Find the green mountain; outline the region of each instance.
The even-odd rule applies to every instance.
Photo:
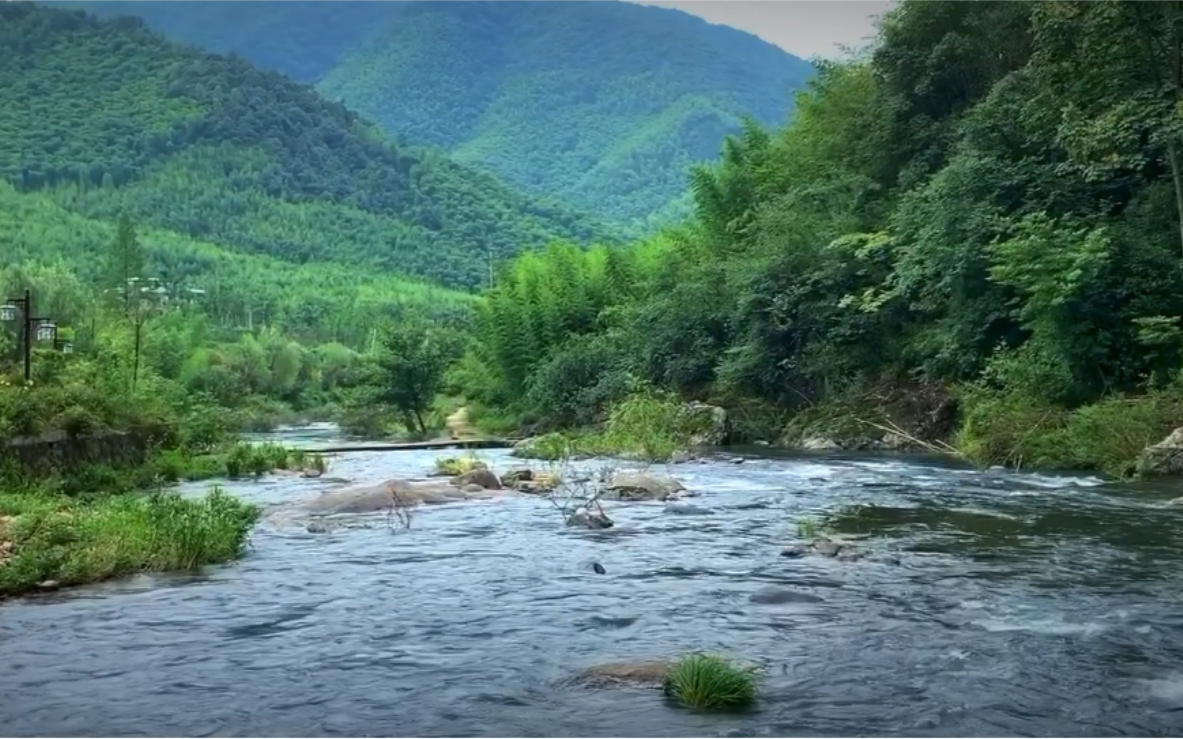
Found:
[[[100,20],[83,12],[11,2],[0,4],[0,90],[0,175],[23,192],[44,191],[72,212],[102,220],[127,211],[135,220],[248,253],[265,254],[290,262],[339,262],[357,269],[399,272],[468,288],[487,281],[490,260],[558,239],[585,241],[613,238],[613,231],[580,214],[516,192],[492,176],[454,162],[441,152],[392,144],[357,114],[275,71],[261,71],[243,58],[218,56],[166,40],[131,16]]]
[[[618,222],[649,226],[686,213],[687,169],[692,163],[715,159],[724,135],[738,131],[743,114],[766,124],[780,125],[791,107],[793,94],[813,75],[813,66],[751,35],[677,11],[622,2],[196,2],[168,0],[164,2],[95,2],[82,4],[101,14],[134,13],[172,38],[215,51],[235,52],[258,64],[316,84],[320,90],[377,122],[388,134],[409,141],[446,147],[457,161],[482,167],[535,194],[544,194]]]

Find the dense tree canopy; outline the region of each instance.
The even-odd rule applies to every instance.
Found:
[[[798,100],[793,121],[776,131],[752,124],[724,144],[721,161],[693,172],[695,217],[689,225],[612,260],[625,265],[623,285],[605,289],[604,254],[557,249],[520,258],[484,304],[482,341],[456,372],[477,398],[553,423],[569,423],[576,408],[586,417],[639,381],[694,395],[794,409],[888,377],[904,383],[973,387],[1049,408],[1069,408],[1172,379],[1180,368],[1183,277],[1176,157],[1181,142],[1179,79],[1169,61],[1178,60],[1180,19],[1173,4],[1098,3],[904,2],[886,18],[874,48],[864,57],[825,66]]]

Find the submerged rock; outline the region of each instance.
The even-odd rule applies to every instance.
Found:
[[[607,663],[587,668],[576,676],[575,682],[590,687],[602,688],[621,687],[649,687],[660,688],[671,667],[670,663],[664,660],[654,660],[650,661],[626,661]]]
[[[836,557],[843,549],[843,545],[826,538],[821,538],[816,540],[812,543],[812,547],[815,552],[827,557]]]
[[[692,504],[680,502],[677,502],[667,505],[663,512],[668,514],[690,516],[706,516],[713,515],[713,511],[696,506]]]
[[[666,501],[675,500],[682,497],[686,489],[680,482],[671,478],[661,478],[645,474],[627,473],[620,473],[612,477],[605,491],[605,498],[624,500],[651,501]]]
[[[780,556],[793,559],[801,558],[813,554],[845,561],[851,561],[864,558],[865,553],[855,549],[847,543],[835,541],[825,537],[819,537],[807,545],[796,544],[788,546],[781,551]]]
[[[592,511],[585,507],[579,507],[567,518],[567,525],[595,530],[611,528],[614,524],[610,518],[604,513],[600,511]]]
[[[749,601],[757,604],[776,605],[795,603],[808,604],[821,603],[825,602],[823,598],[811,594],[774,586],[770,586],[758,590],[749,597]]]

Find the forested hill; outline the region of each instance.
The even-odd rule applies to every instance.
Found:
[[[490,176],[453,162],[441,153],[393,144],[355,113],[279,73],[259,70],[243,58],[219,56],[171,42],[129,17],[100,20],[79,11],[3,2],[0,11],[0,174],[24,190],[53,190],[67,207],[88,216],[107,218],[125,210],[139,220],[251,252],[266,253],[292,262],[335,261],[429,277],[452,285],[478,285],[487,277],[489,256],[505,256],[559,237],[586,242],[612,233],[582,215],[524,196]]]
[[[687,170],[690,163],[715,159],[723,135],[737,131],[742,114],[774,126],[784,122],[794,95],[814,73],[811,65],[749,34],[678,11],[621,2],[187,2],[161,2],[101,2],[85,4],[101,14],[136,13],[173,38],[218,51],[233,51],[260,64],[317,84],[321,91],[378,122],[389,135],[448,148],[457,160],[486,168],[508,181],[616,221],[637,224],[662,222],[686,212]]]

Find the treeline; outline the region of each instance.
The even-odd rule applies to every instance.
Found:
[[[90,254],[53,254],[51,232],[38,234],[41,249],[24,260],[0,267],[0,297],[17,297],[31,290],[34,315],[56,323],[58,346],[37,337],[31,383],[22,376],[20,321],[0,323],[0,441],[57,429],[77,434],[105,429],[124,430],[146,425],[168,429],[174,445],[199,452],[241,430],[300,420],[337,420],[354,429],[379,434],[401,430],[422,435],[442,425],[442,416],[434,410],[443,369],[424,382],[418,381],[419,366],[449,363],[457,353],[453,339],[437,355],[423,352],[419,333],[397,344],[411,326],[445,337],[457,336],[471,321],[473,297],[388,278],[364,279],[332,265],[293,266],[222,253],[210,246],[202,250],[167,232],[138,232],[132,220],[122,216],[115,228],[76,219],[63,227],[93,226]],[[187,278],[184,267],[196,264],[200,269]],[[173,240],[148,246],[148,238]],[[396,379],[410,376],[410,387]]]
[[[1183,299],[1183,180],[1179,158],[1183,10],[1175,3],[908,2],[889,13],[873,48],[856,60],[822,65],[809,90],[800,94],[791,124],[773,131],[754,124],[726,142],[720,163],[693,171],[695,217],[688,224],[627,252],[561,248],[520,258],[502,277],[481,310],[479,340],[454,375],[474,400],[517,421],[553,426],[588,422],[638,387],[656,387],[732,405],[801,414],[816,412],[818,405],[877,401],[885,387],[952,398],[960,405],[958,444],[977,459],[1071,466],[1119,466],[1182,420],[1176,391],[1181,364]],[[1152,400],[1140,405],[1117,400],[1130,392]]]
[[[130,212],[137,220],[294,262],[328,258],[337,249],[349,260],[469,287],[482,285],[489,260],[560,237],[580,241],[617,238],[615,231],[582,215],[512,191],[491,176],[460,166],[439,153],[392,144],[352,111],[275,72],[259,70],[242,58],[217,56],[172,44],[130,16],[101,21],[87,14],[17,2],[0,6],[0,80],[7,104],[0,108],[0,174],[25,192],[56,188],[75,194],[62,202],[88,213]],[[304,234],[287,238],[255,233],[248,219],[259,212],[272,221],[294,208],[304,216]],[[307,233],[316,228],[309,220],[332,224],[316,241]]]

